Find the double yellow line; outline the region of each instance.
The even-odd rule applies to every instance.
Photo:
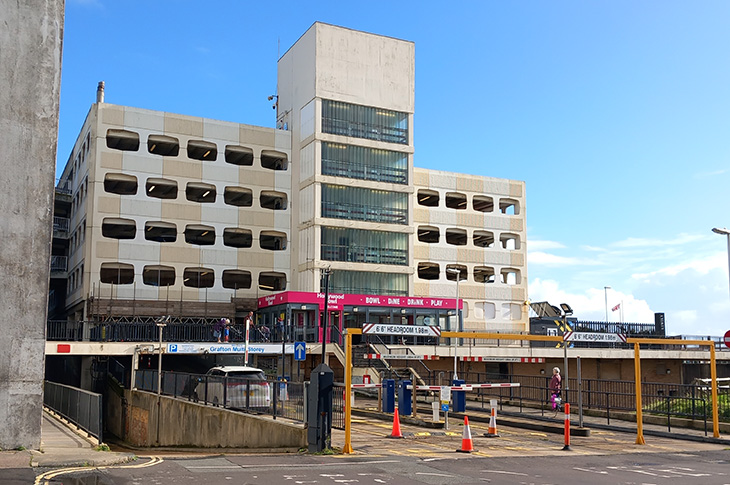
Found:
[[[94,467],[77,467],[54,470],[46,472],[37,476],[34,485],[50,485],[52,480],[57,476],[71,473],[84,471],[85,472],[110,468],[143,468],[153,466],[161,463],[164,461],[162,458],[153,456],[149,461],[144,463],[131,465],[123,465],[119,466],[115,465],[111,465]]]

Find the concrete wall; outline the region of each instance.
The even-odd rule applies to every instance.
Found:
[[[270,418],[250,415],[163,396],[161,400],[159,446],[177,446],[181,447],[274,449],[279,448],[299,449],[307,444],[306,431],[302,425],[291,424]],[[126,409],[122,404],[121,397],[110,393],[106,418],[109,431],[133,445],[144,447],[157,446],[157,395],[152,393],[124,390]]]
[[[45,324],[47,311],[53,192],[57,137],[62,41],[64,16],[62,0],[0,0],[0,87],[0,171],[0,215],[0,312],[3,316],[0,332],[0,345],[4,350],[0,355],[0,448],[6,449],[19,447],[39,448],[41,439],[42,393],[44,366]]]

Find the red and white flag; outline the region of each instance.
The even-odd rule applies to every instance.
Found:
[[[616,305],[612,308],[612,311],[616,311],[620,309],[620,305],[621,305],[620,303]]]

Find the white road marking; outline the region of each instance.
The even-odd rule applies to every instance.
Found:
[[[482,470],[482,472],[489,473],[494,473],[511,475],[522,476],[529,476],[528,474],[516,472],[507,471],[495,470]]]
[[[575,470],[587,472],[591,473],[604,474],[608,474],[608,472],[602,470],[588,469],[577,467],[572,468]]]
[[[656,477],[665,478],[673,478],[668,475],[662,475],[655,473],[649,472],[649,471],[630,469],[625,469],[625,471],[636,473],[643,474]]]
[[[432,473],[420,472],[416,472],[416,475],[438,476],[443,477],[454,477],[454,475],[446,474]]]
[[[661,469],[656,471],[658,471],[666,473],[673,473],[681,476],[700,477],[704,477],[711,476],[710,474],[702,473],[688,473],[677,471],[677,469],[671,468],[669,469]],[[688,470],[693,471],[695,470],[687,469],[681,469],[684,470]]]

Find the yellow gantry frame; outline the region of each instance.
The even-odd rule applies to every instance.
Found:
[[[709,346],[710,354],[711,386],[712,413],[713,429],[713,436],[719,439],[719,423],[717,383],[716,361],[715,348],[715,342],[711,340],[689,340],[654,338],[629,338],[626,342],[634,345],[635,380],[636,392],[636,409],[637,433],[636,444],[645,444],[643,433],[643,414],[642,405],[641,380],[640,344],[677,345]]]
[[[636,390],[637,444],[645,444],[643,436],[640,355],[639,344],[645,344],[710,346],[713,426],[713,437],[719,437],[717,385],[716,363],[714,342],[709,340],[652,339],[648,338],[628,338],[627,342],[634,345],[634,355]],[[345,442],[342,453],[349,454],[353,453],[351,441],[351,426],[352,356],[352,335],[363,335],[362,328],[347,328],[345,332],[346,345],[345,354],[346,363],[345,368]],[[497,340],[548,341],[563,342],[563,336],[513,334],[478,332],[467,332],[445,331],[440,334],[444,338],[456,338]]]

